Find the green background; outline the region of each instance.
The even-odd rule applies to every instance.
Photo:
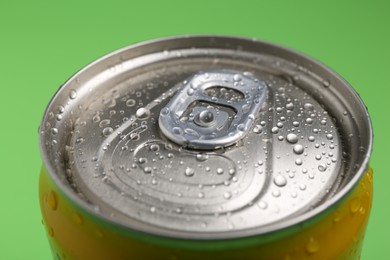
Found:
[[[374,151],[371,162],[375,172],[374,206],[367,232],[362,259],[390,259],[389,240],[390,222],[390,170],[386,158],[389,146],[389,125],[390,23],[390,2],[386,1],[236,1],[129,1],[10,1],[0,0],[0,118],[1,126],[0,159],[3,166],[0,179],[0,226],[0,259],[50,259],[49,248],[41,221],[38,199],[38,180],[40,165],[37,130],[46,105],[59,86],[70,76],[85,65],[105,54],[130,44],[159,37],[186,34],[224,34],[259,38],[293,48],[320,60],[343,76],[360,94],[370,111],[375,131]]]

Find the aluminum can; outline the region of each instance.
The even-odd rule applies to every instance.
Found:
[[[43,220],[54,259],[345,259],[359,259],[372,201],[372,172],[368,165],[372,147],[372,128],[367,110],[358,95],[347,82],[329,68],[307,56],[287,48],[253,39],[221,36],[186,36],[161,39],[138,44],[113,52],[85,67],[62,85],[48,106],[40,127],[40,147],[43,161],[39,193]]]

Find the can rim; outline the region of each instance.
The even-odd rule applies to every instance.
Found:
[[[328,73],[342,82],[358,104],[364,110],[367,123],[367,137],[369,137],[367,144],[367,148],[364,154],[364,158],[359,169],[346,185],[328,200],[313,209],[302,214],[288,219],[255,229],[257,232],[250,230],[229,231],[229,236],[228,240],[242,238],[248,238],[273,233],[299,224],[311,219],[316,216],[335,206],[346,197],[357,184],[369,167],[369,161],[373,148],[373,133],[372,122],[367,109],[359,95],[351,85],[340,75],[321,62],[295,49],[266,41],[252,38],[238,36],[224,35],[196,34],[192,35],[184,35],[172,36],[149,40],[133,44],[119,49],[104,55],[83,67],[70,77],[60,86],[51,99],[46,108],[40,126],[41,129],[49,112],[50,106],[57,97],[62,89],[71,81],[81,74],[102,61],[117,54],[154,44],[172,41],[185,38],[215,38],[229,40],[237,40],[258,42],[298,56],[320,67]],[[57,188],[74,205],[88,214],[96,217],[106,224],[114,227],[114,229],[125,233],[129,230],[160,238],[211,241],[223,240],[226,239],[225,233],[215,234],[208,233],[205,235],[197,234],[189,237],[187,231],[162,232],[152,232],[133,226],[127,225],[118,220],[114,221],[106,215],[96,213],[92,206],[88,204],[68,188],[62,189],[62,180],[54,173],[56,172],[48,157],[45,147],[44,139],[39,134],[40,152],[44,167]],[[122,231],[122,227],[127,230]]]

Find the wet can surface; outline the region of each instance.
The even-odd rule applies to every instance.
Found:
[[[43,220],[55,259],[211,259],[217,257],[224,259],[358,259],[371,206],[372,196],[372,173],[368,165],[372,144],[372,130],[367,110],[357,94],[341,77],[323,65],[306,56],[286,48],[256,40],[218,36],[189,36],[163,39],[130,46],[103,57],[80,71],[62,86],[49,104],[40,127],[40,141],[43,164],[40,180],[40,197]]]

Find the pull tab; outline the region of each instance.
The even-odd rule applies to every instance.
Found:
[[[246,135],[250,129],[266,97],[266,84],[248,73],[220,70],[222,71],[210,71],[197,74],[184,82],[182,87],[164,108],[160,111],[159,122],[160,129],[167,138],[181,145],[196,149],[209,150],[228,146],[235,143]]]

